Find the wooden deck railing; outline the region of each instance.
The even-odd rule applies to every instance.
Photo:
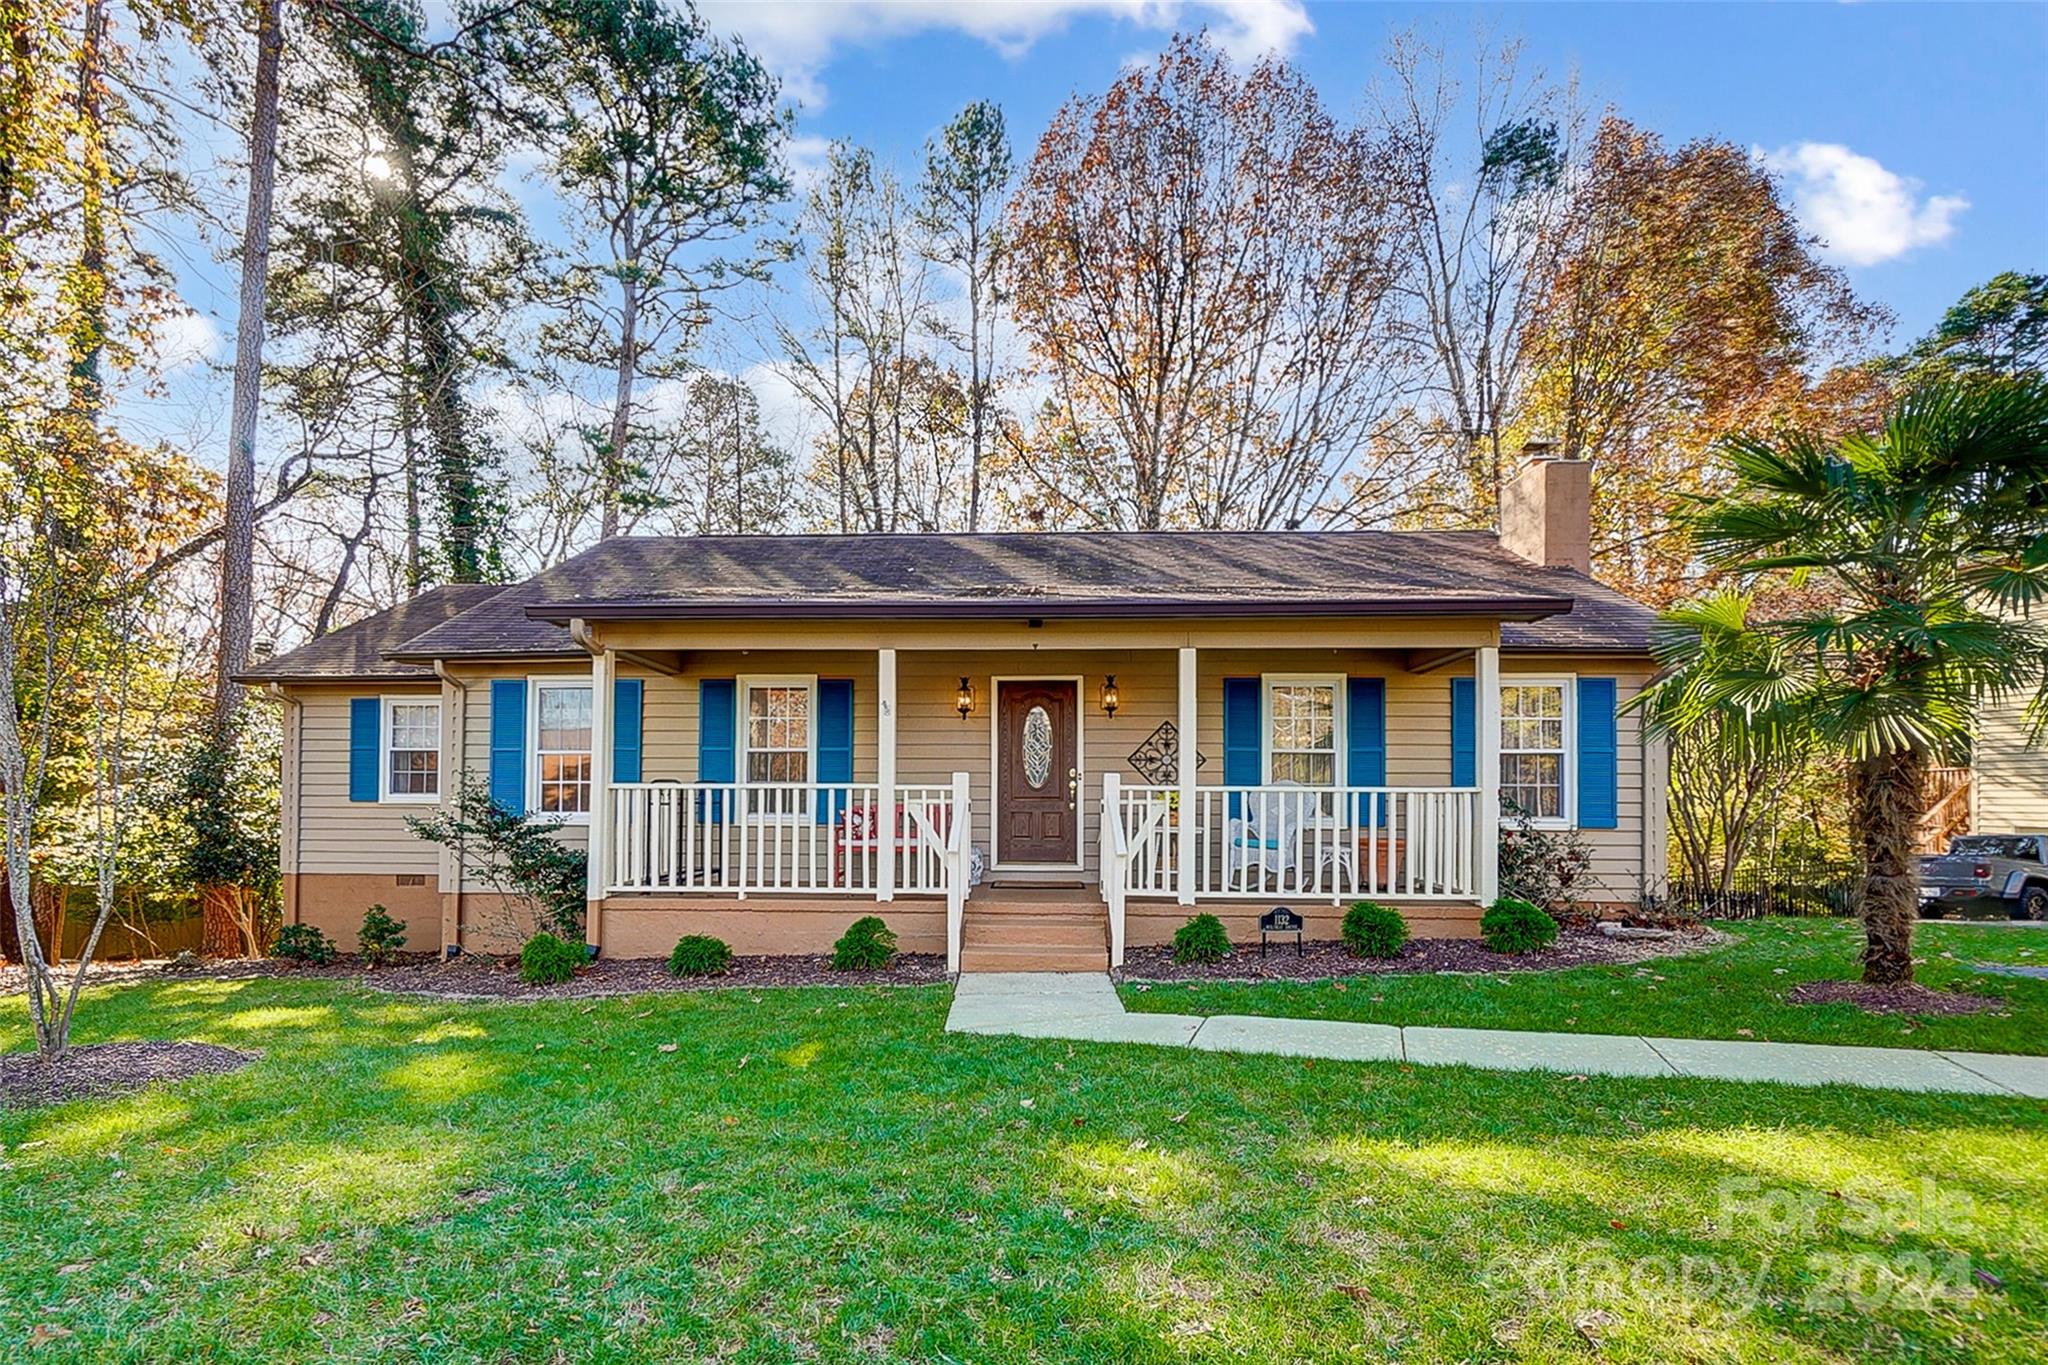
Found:
[[[1479,894],[1478,788],[1390,787],[1311,788],[1298,786],[1200,787],[1192,794],[1193,811],[1185,810],[1175,787],[1130,787],[1105,783],[1103,811],[1116,832],[1114,868],[1105,859],[1105,880],[1126,895],[1179,897],[1181,872],[1176,840],[1194,838],[1193,899],[1309,897],[1337,902],[1362,896],[1386,900],[1469,899]]]

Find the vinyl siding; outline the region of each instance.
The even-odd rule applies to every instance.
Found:
[[[311,874],[376,872],[436,876],[439,864],[438,849],[414,837],[403,820],[430,807],[349,800],[350,700],[355,697],[397,695],[437,698],[440,694],[438,683],[375,685],[349,689],[305,688],[293,690],[299,705],[297,761],[286,765],[286,777],[297,776],[297,802],[288,782],[285,807],[297,816],[284,822],[288,835],[296,833],[296,849],[286,848],[285,870]]]
[[[1994,705],[1980,714],[1973,758],[1976,786],[1973,828],[1985,832],[2048,832],[2048,747],[2029,745],[2023,699],[2015,698]]]

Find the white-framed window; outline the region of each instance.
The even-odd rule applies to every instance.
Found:
[[[388,802],[435,803],[440,797],[441,702],[437,697],[389,696],[382,698],[382,720],[383,750],[380,758],[382,799]]]
[[[1265,675],[1262,681],[1265,723],[1263,771],[1266,783],[1326,787],[1341,786],[1344,745],[1345,678],[1340,675],[1278,675]]]
[[[529,782],[530,809],[577,824],[587,820],[591,807],[592,752],[592,686],[589,678],[531,678],[527,733],[533,738]]]
[[[1505,814],[1526,813],[1537,824],[1567,826],[1572,818],[1575,691],[1574,679],[1567,676],[1507,676],[1501,682],[1500,800]]]
[[[806,675],[744,677],[738,680],[739,744],[737,775],[742,786],[760,787],[783,784],[803,784],[815,781],[817,730],[815,677]],[[805,818],[810,812],[809,792],[761,792],[749,796],[743,809],[760,818]]]

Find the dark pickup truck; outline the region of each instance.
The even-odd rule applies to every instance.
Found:
[[[2048,920],[2048,834],[1975,834],[1954,838],[1947,853],[1920,859],[1920,912],[1923,918],[1935,918],[1952,911],[1961,914],[2001,914],[2017,919]]]

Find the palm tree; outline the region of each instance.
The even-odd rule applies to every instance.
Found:
[[[2037,375],[2026,379],[1932,383],[1897,400],[1880,431],[1832,443],[1806,435],[1730,438],[1720,448],[1733,486],[1689,518],[1701,560],[1737,584],[1665,616],[1655,646],[1663,670],[1644,698],[1652,726],[1671,734],[1735,714],[1763,746],[1804,739],[1841,755],[1849,767],[1852,830],[1863,870],[1862,915],[1866,933],[1863,980],[1877,984],[1910,983],[1918,895],[1913,848],[1927,769],[1965,758],[1977,707],[1991,697],[2027,696],[2038,729],[2048,713],[2048,385]],[[1790,582],[1798,608],[1768,617],[1756,610],[1756,591],[1766,577]]]

